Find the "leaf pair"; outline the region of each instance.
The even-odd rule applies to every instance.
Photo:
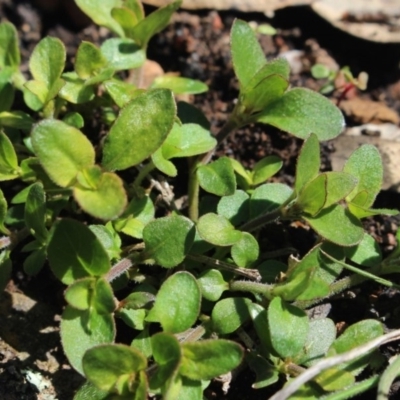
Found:
[[[97,24],[106,27],[114,32],[122,38],[127,38],[131,40],[129,43],[136,43],[136,45],[142,49],[146,48],[148,43],[152,36],[164,29],[167,25],[172,15],[181,5],[181,1],[176,1],[168,5],[158,9],[151,14],[145,17],[142,4],[139,0],[108,0],[104,1],[94,0],[76,0],[77,5]],[[127,41],[119,43],[128,43]]]
[[[121,180],[116,174],[101,171],[99,167],[94,165],[95,155],[93,146],[83,133],[77,129],[60,121],[48,119],[43,121],[36,125],[32,132],[32,145],[41,164],[51,180],[61,187],[73,189],[74,196],[83,209],[96,217],[104,219],[111,219],[121,214],[126,204],[126,195]]]
[[[176,338],[166,333],[157,333],[151,339],[152,351],[157,367],[149,382],[149,386],[153,391],[161,388],[164,399],[190,398],[200,399],[203,391],[200,380],[208,380],[228,372],[240,364],[244,350],[236,343],[225,340],[209,340],[193,343],[180,344]],[[85,375],[97,388],[106,392],[117,393],[122,396],[134,395],[136,399],[145,399],[147,395],[147,378],[144,371],[147,365],[147,360],[137,349],[122,345],[102,345],[87,351],[83,359]]]
[[[234,118],[240,126],[252,122],[259,122],[271,125],[304,139],[311,133],[316,134],[319,140],[328,140],[337,136],[341,131],[344,125],[343,117],[339,110],[328,100],[319,94],[303,88],[288,89],[289,65],[287,61],[283,59],[274,60],[267,62],[264,54],[250,26],[244,21],[236,20],[233,25],[231,33],[231,50],[234,69],[240,84],[239,100],[234,112]]]
[[[249,191],[253,189],[257,186],[265,182],[274,175],[282,168],[283,162],[279,157],[275,156],[266,156],[257,162],[254,166],[253,170],[251,171],[246,170],[239,162],[233,159],[230,159],[236,174],[238,186],[244,190]]]
[[[60,77],[64,69],[66,57],[66,52],[65,47],[59,39],[51,37],[46,37],[37,44],[33,51],[29,61],[29,68],[33,78],[25,84],[24,98],[26,103],[32,110],[37,111],[43,109],[52,100],[56,97],[66,82]]]

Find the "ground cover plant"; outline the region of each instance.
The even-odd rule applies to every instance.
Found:
[[[99,47],[84,41],[77,51],[73,71],[65,71],[65,46],[57,39],[48,36],[39,42],[30,58],[30,80],[19,72],[20,59],[16,29],[9,23],[0,24],[0,157],[1,201],[0,224],[3,235],[0,271],[2,288],[7,283],[12,269],[10,256],[15,246],[24,241],[24,270],[31,275],[48,266],[65,287],[66,305],[61,324],[62,346],[72,366],[88,379],[74,398],[146,399],[149,393],[167,399],[201,399],[209,382],[245,365],[257,373],[253,388],[262,388],[279,381],[286,386],[272,398],[345,399],[379,385],[379,395],[383,399],[396,375],[396,360],[379,380],[377,372],[363,380],[356,379],[373,360],[378,372],[383,362],[374,350],[383,343],[400,337],[398,330],[385,335],[380,321],[371,319],[355,323],[338,336],[332,319],[310,317],[306,310],[325,299],[370,278],[386,286],[396,286],[383,276],[398,271],[399,249],[383,260],[375,241],[364,231],[361,219],[378,214],[394,215],[397,211],[372,208],[382,183],[382,160],[374,146],[364,145],[352,154],[342,171],[320,172],[320,141],[334,139],[343,129],[343,116],[328,99],[307,89],[289,87],[289,65],[283,58],[267,61],[249,24],[236,19],[231,30],[231,55],[240,90],[234,110],[218,134],[212,136],[209,123],[201,112],[186,102],[176,102],[173,94],[201,92],[208,88],[201,82],[167,75],[154,81],[149,88],[139,88],[148,40],[165,26],[181,2],[177,1],[146,16],[139,1],[75,1],[98,24],[106,27],[116,34]],[[266,156],[250,171],[230,157],[213,158],[214,148],[239,127],[253,123],[271,125],[304,140],[293,186],[266,182],[280,170],[282,162],[277,156]],[[284,264],[281,256],[290,256],[292,249],[279,248],[271,253],[263,252],[258,243],[264,229],[273,230],[278,221],[298,221],[308,224],[315,233],[315,244],[301,260],[291,255]],[[169,184],[180,174],[172,159],[186,157],[189,173],[187,204],[179,205]],[[109,128],[103,140],[97,141],[85,134],[85,120],[97,109]],[[134,338],[130,344],[115,343],[117,317],[124,322]],[[22,94],[27,108],[14,110],[14,96]],[[168,179],[154,179],[156,170]]]

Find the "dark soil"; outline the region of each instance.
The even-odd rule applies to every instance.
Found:
[[[304,61],[312,66],[317,51],[325,51],[341,66],[348,65],[355,75],[362,71],[368,72],[370,77],[368,91],[362,94],[363,98],[382,99],[395,111],[400,112],[400,95],[396,95],[400,77],[399,69],[400,45],[375,44],[353,38],[333,28],[305,7],[280,10],[271,21],[261,14],[243,14],[205,10],[191,13],[182,11],[176,14],[170,27],[151,41],[147,57],[158,62],[166,70],[206,82],[210,88],[208,93],[189,98],[210,119],[214,133],[224,123],[238,93],[238,85],[233,73],[229,49],[229,30],[235,17],[260,23],[269,22],[279,30],[275,37],[261,35],[259,39],[268,58],[273,58],[285,51],[296,49],[305,51]],[[15,256],[13,278],[0,302],[0,400],[48,400],[52,399],[69,400],[84,379],[69,367],[59,342],[58,325],[63,306],[62,287],[47,270],[32,278],[27,277],[19,267],[22,256]],[[80,41],[87,40],[99,44],[109,35],[107,31],[91,25],[87,19],[78,13],[72,0],[62,2],[0,0],[0,18],[15,23],[20,35],[24,72],[28,71],[27,61],[33,48],[40,38],[47,35],[59,37],[66,46],[70,65]],[[284,167],[275,179],[291,185],[294,179],[295,163],[301,141],[270,127],[255,125],[239,130],[219,148],[217,154],[237,158],[248,168],[267,154],[276,154],[284,160]],[[330,301],[332,308],[329,315],[338,325],[350,324],[365,318],[379,318],[388,329],[400,328],[400,293],[369,282]],[[251,389],[253,375],[245,370],[233,382],[227,395],[222,394],[220,383],[213,384],[207,394],[209,399],[251,400],[266,399],[277,387],[256,391]],[[366,227],[381,245],[385,255],[394,248],[398,219],[379,217],[365,221]],[[290,239],[290,244],[299,250],[299,255],[305,254],[314,240],[311,234],[301,224],[290,226],[282,225],[280,238],[270,238],[265,234],[269,246],[273,247],[277,241]],[[292,85],[318,89],[320,84],[313,79],[307,67],[291,77]],[[378,197],[376,206],[397,208],[400,204],[400,195],[394,192],[384,192]],[[335,148],[334,141],[322,145],[323,170],[331,169],[330,156]],[[26,378],[31,370],[43,385],[40,393]],[[381,350],[387,358],[400,350],[395,343]],[[183,182],[174,182],[175,190],[182,193],[186,190]],[[376,398],[375,392],[358,397],[363,400]],[[91,127],[100,130],[99,123],[94,120]],[[350,119],[346,122],[351,125],[355,122]],[[399,398],[398,391],[392,398]]]

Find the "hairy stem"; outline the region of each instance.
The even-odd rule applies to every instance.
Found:
[[[185,258],[195,261],[220,269],[225,270],[232,273],[236,275],[240,275],[252,280],[259,281],[261,280],[261,276],[258,271],[259,270],[240,268],[236,266],[216,259],[202,255],[194,254],[190,254]]]
[[[113,281],[115,279],[130,269],[131,267],[135,265],[133,261],[129,258],[123,258],[111,267],[110,271],[108,273],[105,277],[105,279],[109,282]]]
[[[256,230],[267,224],[274,222],[282,216],[282,207],[280,207],[272,211],[261,215],[253,219],[242,225],[239,229],[239,230],[244,231],[251,232]]]
[[[263,284],[263,283],[247,281],[238,280],[236,281],[231,281],[229,284],[229,289],[233,291],[242,291],[256,293],[260,294],[269,299],[273,298],[272,297],[271,290],[272,292],[273,285]]]

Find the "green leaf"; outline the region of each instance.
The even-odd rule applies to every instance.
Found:
[[[107,253],[92,231],[85,225],[74,220],[63,219],[55,223],[52,228],[50,240],[48,246],[48,254],[50,266],[57,278],[67,285],[71,284],[74,280],[88,276],[100,276],[106,274],[109,270],[111,266]]]
[[[128,382],[137,379],[136,373],[145,369],[147,365],[147,359],[137,350],[128,346],[120,344],[103,344],[90,349],[85,354],[82,361],[84,373],[88,380],[100,389],[110,392],[119,392],[118,388],[124,381]],[[142,376],[138,379],[143,380]]]
[[[85,135],[75,128],[57,120],[49,119],[42,121],[35,126],[32,132],[32,144],[41,164],[48,175],[57,185],[64,187],[71,186],[75,180],[78,172],[93,165],[95,160],[95,153],[92,145]]]
[[[177,170],[174,164],[163,156],[163,152],[161,148],[160,147],[157,151],[152,154],[151,158],[153,163],[156,168],[166,175],[173,177],[177,176],[178,171]]]
[[[193,222],[186,217],[173,215],[167,217],[159,218],[147,224],[143,231],[143,238],[145,245],[145,252],[147,257],[155,258],[156,263],[166,268],[174,267],[181,263],[189,252],[194,240],[195,234],[195,230]]]
[[[115,309],[116,305],[115,303],[112,289],[109,283],[104,278],[98,279],[93,277],[76,280],[71,286],[70,284],[65,293],[65,297],[67,301],[72,307],[82,311],[87,310],[94,310],[99,314],[111,314]]]
[[[365,267],[372,267],[378,265],[382,260],[382,256],[380,248],[377,242],[373,237],[366,233],[365,233],[362,240],[357,246],[345,248],[345,253],[346,257],[356,263]]]
[[[229,289],[229,284],[225,281],[223,276],[219,270],[214,269],[210,269],[201,273],[197,281],[200,287],[202,295],[207,300],[215,302],[219,299],[224,291]]]
[[[255,186],[264,183],[268,179],[274,175],[282,168],[283,162],[280,157],[274,156],[267,156],[262,159],[256,163],[253,169],[252,176],[252,185]]]
[[[305,272],[309,277],[307,285],[296,298],[299,300],[310,300],[325,297],[329,292],[329,285],[337,279],[343,269],[342,265],[331,260],[320,251],[322,250],[336,259],[343,261],[344,257],[342,248],[328,242],[316,246],[307,253],[299,263],[292,268],[286,273],[289,281],[292,281],[293,277]]]
[[[29,61],[29,68],[34,80],[29,81],[25,84],[26,88],[34,94],[40,101],[44,105],[56,96],[64,83],[60,78],[65,65],[66,55],[66,51],[62,42],[57,38],[50,37],[48,36],[41,40],[36,46],[33,51]]]
[[[96,278],[92,277],[85,278],[79,279],[72,283],[66,290],[64,294],[65,299],[70,306],[76,309],[84,311],[89,309],[91,305],[91,297],[93,290],[95,284]]]
[[[4,111],[0,113],[0,126],[8,127],[17,129],[26,130],[30,130],[34,122],[30,115],[24,112],[20,111]]]
[[[210,131],[197,124],[190,123],[181,125],[175,124],[161,148],[162,154],[165,159],[181,157],[188,157],[205,153],[214,148],[217,143],[215,138],[211,135]]]
[[[143,5],[141,1],[142,0],[125,0],[125,7],[126,7],[134,13],[138,21],[139,21],[145,18],[144,12]]]
[[[150,381],[150,388],[155,389],[160,388],[165,382],[176,374],[182,359],[182,353],[180,345],[177,339],[172,335],[161,332],[152,336],[151,341],[153,352],[153,357],[158,367],[155,372]]]
[[[236,19],[233,24],[231,31],[231,47],[232,59],[235,73],[242,87],[246,88],[255,74],[266,64],[266,59],[263,51],[255,36],[254,32],[248,24],[244,21]]]
[[[26,200],[24,216],[26,225],[27,227],[37,240],[43,244],[47,242],[48,232],[45,225],[46,210],[46,206],[45,193],[42,184],[37,182],[30,187],[28,195]]]
[[[109,397],[109,393],[105,391],[102,391],[96,387],[91,383],[87,380],[79,389],[76,393],[73,399],[74,400],[105,400]]]
[[[333,139],[341,133],[344,125],[344,121],[342,113],[328,99],[317,93],[304,88],[296,88],[286,92],[280,99],[274,102],[254,117],[255,121],[271,125],[300,138],[305,138],[311,133],[315,133],[320,141]]]
[[[377,215],[381,215],[394,216],[399,214],[399,211],[394,209],[375,209],[362,207],[350,202],[348,205],[349,210],[356,218],[360,219]]]
[[[290,65],[286,58],[282,57],[280,57],[273,59],[269,60],[257,73],[253,78],[251,83],[256,84],[267,77],[273,75],[279,75],[288,80],[290,76]],[[250,88],[253,85],[249,84]]]
[[[149,327],[145,326],[142,332],[141,332],[135,337],[131,343],[131,346],[137,349],[143,354],[147,357],[148,357],[152,356],[152,352],[151,341],[149,333]]]
[[[153,88],[164,88],[169,89],[175,93],[173,94],[199,94],[208,91],[208,86],[204,83],[198,80],[191,79],[172,75],[164,75],[156,78],[153,82],[151,86]]]
[[[250,211],[250,218],[252,219],[257,217],[265,213],[270,212],[278,208],[289,199],[292,194],[292,190],[289,186],[279,183],[267,183],[269,184],[264,184],[256,188],[253,192],[249,203]]]
[[[201,292],[198,284],[195,278],[189,272],[177,272],[166,280],[161,286],[157,294],[156,300],[154,305],[147,317],[146,320],[152,322],[159,322],[166,333],[177,333],[182,332],[190,328],[196,321],[199,315],[201,298]]]
[[[131,39],[125,38],[111,38],[104,41],[101,46],[101,50],[102,54],[107,61],[109,67],[115,70],[127,70],[141,67],[144,63],[146,59],[146,56],[144,51],[136,42]]]
[[[59,97],[66,100],[71,103],[75,104],[79,104],[86,103],[92,100],[95,96],[94,90],[93,86],[86,85],[84,80],[79,77],[76,72],[67,72],[62,75],[65,85],[61,89],[59,93]]]
[[[207,165],[201,165],[196,171],[200,186],[207,192],[220,196],[225,196],[234,194],[236,187],[236,179],[231,162],[227,157],[222,157],[217,160]]]
[[[219,246],[229,246],[234,244],[239,241],[242,237],[242,232],[235,230],[233,226],[225,217],[213,213],[209,213],[202,216],[198,221],[197,227],[199,234],[201,238],[210,243]]]
[[[124,321],[126,325],[133,329],[138,330],[143,330],[145,326],[145,319],[147,315],[147,311],[143,309],[134,310],[132,309],[127,309],[123,308],[118,310],[117,314],[119,318],[120,318]]]
[[[111,15],[111,11],[113,8],[121,6],[123,4],[121,0],[76,0],[76,3],[80,9],[94,21],[98,25],[106,27],[120,36],[123,36],[123,30],[116,20],[114,20]]]
[[[133,292],[125,298],[121,303],[119,304],[125,308],[132,309],[136,310],[146,306],[155,300],[155,298],[154,294],[147,292]]]
[[[67,124],[74,127],[78,129],[80,129],[85,126],[84,125],[85,122],[83,116],[77,112],[69,112],[64,116],[62,120]]]
[[[14,25],[9,22],[4,22],[0,24],[0,44],[1,42],[0,51],[0,69],[5,69],[3,68],[9,67],[14,71],[18,70],[20,62],[20,56],[17,31]]]
[[[126,234],[139,239],[143,238],[143,230],[147,223],[154,219],[155,209],[154,205],[152,201],[149,196],[144,196],[140,198],[135,197],[131,200],[125,211],[119,220],[114,223],[115,228]]]
[[[328,356],[331,356],[344,353],[353,349],[354,348],[366,343],[384,334],[382,323],[376,320],[367,319],[356,323],[347,328],[334,342],[329,349]],[[368,365],[370,353],[348,363],[340,364],[339,369],[353,370],[353,374],[357,374]]]
[[[328,318],[324,318],[320,319],[310,320],[308,336],[305,345],[300,353],[296,356],[295,361],[298,364],[304,365],[308,367],[312,366],[325,356],[332,343],[336,338],[336,328],[334,322]]]
[[[94,346],[106,343],[110,343],[114,340],[115,334],[115,328],[114,321],[111,314],[99,314],[94,311],[90,312],[86,311],[77,310],[67,305],[62,315],[61,326],[60,326],[63,349],[69,361],[73,368],[83,375],[82,359],[86,351]]]
[[[78,174],[78,184],[75,185],[73,191],[74,197],[84,211],[98,218],[105,220],[109,220],[117,218],[124,211],[127,201],[127,196],[123,186],[123,182],[119,176],[114,173],[108,172],[102,173],[99,167],[95,166],[86,169]],[[83,185],[81,180],[90,181],[92,177],[94,168],[100,172],[100,176],[96,178],[93,186]]]
[[[318,287],[313,289],[311,293],[309,289],[310,283],[314,283],[314,277],[316,268],[310,268],[309,270],[303,271],[291,276],[286,282],[274,286],[271,293],[275,296],[278,296],[287,301],[292,301],[298,299],[302,299],[307,300],[326,296],[329,292],[329,285],[321,285],[322,282],[317,281]],[[308,292],[307,296],[303,296],[303,292]]]
[[[209,131],[210,129],[210,123],[207,118],[201,110],[193,105],[189,103],[182,101],[178,101],[177,106],[178,113],[178,117],[183,124],[196,124],[201,126],[205,129]]]
[[[341,370],[334,368],[330,368],[320,373],[314,380],[319,386],[326,391],[336,391],[354,384],[355,382],[355,377],[349,372]]]
[[[0,181],[9,180],[14,179],[18,177],[18,161],[16,153],[13,145],[11,141],[6,134],[2,131],[0,131]]]
[[[169,90],[163,89],[153,89],[135,98],[123,108],[105,140],[103,158],[103,165],[106,169],[113,170],[122,170],[138,164],[155,152],[163,143],[172,128],[176,112],[176,108],[172,94]]]
[[[301,211],[306,214],[313,216],[313,217],[319,213],[324,206],[327,196],[327,178],[325,174],[321,174],[305,185],[302,189],[296,201],[295,207],[300,207]]]
[[[249,366],[252,371],[256,374],[256,378],[252,386],[253,389],[260,389],[271,385],[279,380],[279,373],[277,369],[269,362],[264,358],[254,352],[249,352],[246,356],[246,362]]]
[[[149,41],[153,36],[163,30],[168,24],[172,15],[180,6],[183,1],[179,0],[171,3],[163,7],[158,9],[139,22],[131,31],[132,38],[140,45],[142,49],[146,48]]]
[[[311,68],[311,73],[314,79],[324,79],[329,77],[330,72],[329,68],[325,65],[321,64],[314,64]]]
[[[309,323],[307,315],[304,311],[292,305],[288,304],[278,297],[275,297],[268,306],[268,323],[270,334],[270,340],[275,351],[283,358],[294,357],[301,351],[307,340],[309,329]]]
[[[0,230],[2,233],[6,233],[9,234],[9,233],[6,227],[5,229],[4,223],[7,215],[7,202],[4,195],[3,191],[0,188]]]
[[[6,69],[0,70],[0,112],[9,111],[13,104],[15,96],[15,89],[12,82],[13,75],[13,71],[9,68],[6,67]]]
[[[176,400],[185,400],[189,399],[194,400],[204,400],[203,393],[204,389],[208,386],[209,382],[207,381],[192,380],[182,376],[182,385],[178,394]]]
[[[383,178],[383,169],[381,157],[376,147],[372,145],[365,144],[354,151],[347,161],[343,169],[343,171],[352,175],[358,179],[358,183],[348,196],[345,198],[348,202],[352,201],[357,205],[368,209],[373,203],[382,186]],[[363,197],[362,202],[356,197],[361,192],[367,195]]]
[[[256,82],[254,88],[251,83],[257,78],[259,74],[256,74],[248,85],[242,92],[239,98],[241,103],[245,108],[245,112],[251,114],[262,111],[275,101],[282,97],[289,85],[289,83],[286,79],[279,75],[270,75]]]
[[[247,193],[241,190],[236,190],[234,194],[229,196],[225,196],[221,198],[218,204],[217,209],[218,214],[226,218],[235,226],[237,226],[247,221],[249,217],[249,197]]]
[[[118,79],[111,79],[104,82],[104,86],[108,93],[117,105],[122,108],[130,101],[139,94],[137,87],[130,83],[117,80]]]
[[[247,191],[251,190],[252,180],[252,176],[251,172],[243,167],[241,163],[234,159],[231,158],[229,159],[236,174],[238,187],[239,187]]]
[[[296,192],[300,192],[305,185],[312,180],[317,177],[320,167],[320,148],[318,138],[315,134],[311,134],[305,141],[303,144],[298,157],[296,167],[296,171],[295,188]]]
[[[327,176],[327,186],[326,188],[327,192],[327,196],[324,208],[326,208],[338,202],[346,197],[353,189],[357,184],[357,178],[351,175],[344,172],[327,172],[323,174]]]
[[[111,10],[112,17],[116,20],[123,30],[125,37],[132,38],[132,31],[134,27],[139,21],[136,14],[131,10],[127,7],[116,7]]]
[[[212,311],[211,317],[213,328],[218,334],[228,334],[233,332],[236,330],[245,322],[250,318],[249,310],[248,308],[251,303],[250,299],[239,297],[230,297],[219,301],[214,307]]]
[[[183,357],[181,366],[179,371],[182,375],[194,380],[209,380],[223,374],[227,373],[235,368],[241,363],[243,356],[243,348],[235,342],[221,339],[214,340],[204,340],[199,342],[185,343],[182,345]]]
[[[247,232],[243,232],[240,240],[233,244],[231,251],[231,255],[235,263],[240,267],[244,268],[248,268],[258,259],[259,253],[259,248],[258,243],[254,236]]]
[[[319,214],[314,217],[303,217],[317,233],[326,239],[336,244],[343,246],[353,246],[357,244],[362,240],[364,233],[363,227],[360,221],[355,217],[345,208],[339,204],[336,204],[322,210]]]
[[[75,63],[74,68],[78,76],[82,79],[87,79],[97,74],[103,68],[107,65],[107,61],[102,54],[99,48],[92,43],[86,41],[82,41],[77,51]]]
[[[28,257],[24,260],[23,266],[24,270],[27,274],[32,276],[38,274],[45,264],[47,257],[46,247],[44,246],[40,248],[31,252]]]

